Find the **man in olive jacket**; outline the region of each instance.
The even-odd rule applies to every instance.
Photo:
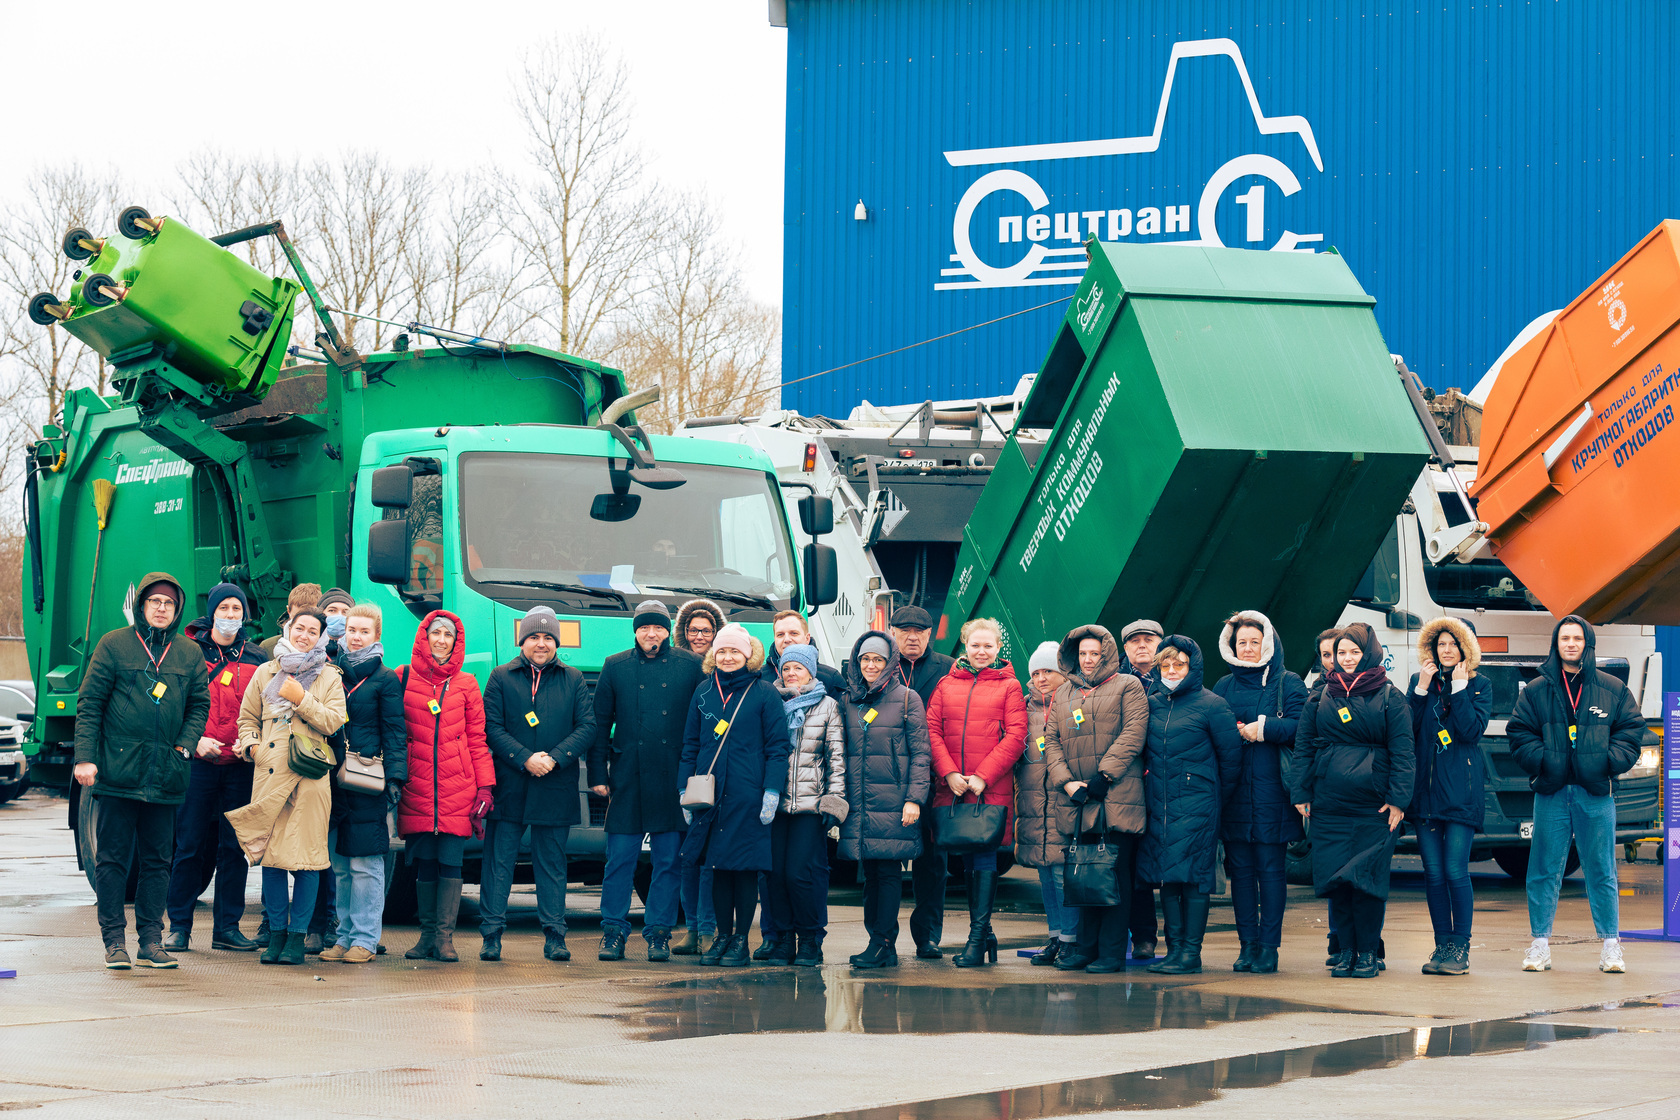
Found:
[[[520,656],[492,671],[484,691],[487,742],[496,766],[496,798],[486,826],[480,904],[481,960],[500,961],[506,909],[522,835],[529,825],[539,920],[545,934],[545,958],[556,962],[571,959],[565,942],[566,850],[570,828],[580,822],[579,763],[595,740],[594,708],[581,672],[557,659],[560,625],[550,606],[533,607],[519,623]]]
[[[205,730],[210,710],[209,687],[202,656],[194,642],[176,639],[185,601],[183,586],[167,573],[153,572],[140,579],[134,605],[135,625],[104,634],[91,656],[77,698],[74,779],[97,799],[95,879],[98,917],[109,969],[129,969],[124,899],[130,865],[139,861],[135,910],[140,965],[172,969],[178,963],[162,949],[162,922],[173,855],[175,816],[189,785],[191,756]]]

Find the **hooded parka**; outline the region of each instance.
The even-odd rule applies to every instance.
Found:
[[[1223,800],[1230,795],[1241,767],[1242,741],[1228,703],[1203,686],[1204,660],[1198,645],[1186,636],[1172,635],[1162,641],[1162,649],[1172,645],[1189,655],[1189,674],[1172,690],[1158,675],[1149,697],[1148,737],[1144,757],[1148,825],[1139,850],[1138,877],[1147,882],[1191,884],[1199,893],[1211,894],[1214,889],[1217,845]]]
[[[1426,622],[1420,631],[1417,646],[1419,664],[1436,665],[1436,638],[1445,631],[1456,639],[1470,679],[1461,682],[1452,679],[1450,670],[1437,671],[1423,695],[1416,690],[1422,674],[1412,674],[1406,693],[1414,726],[1415,757],[1414,795],[1406,816],[1413,824],[1431,820],[1465,824],[1480,833],[1485,814],[1485,761],[1480,742],[1491,716],[1493,691],[1490,679],[1476,672],[1481,660],[1480,646],[1470,628],[1458,618],[1446,616]]]
[[[702,659],[665,641],[649,656],[637,645],[606,658],[594,689],[595,739],[587,761],[590,785],[607,785],[611,792],[605,820],[606,833],[635,835],[682,831],[686,826],[681,812],[678,775],[690,702],[703,678]]]
[[[675,617],[671,640],[675,647],[686,652],[694,652],[687,636],[687,631],[690,620],[697,614],[705,614],[710,618],[715,632],[720,630],[727,624],[722,608],[710,599],[698,598],[682,603]]]
[[[1383,650],[1372,634],[1353,679],[1338,671],[1329,675],[1325,686],[1303,711],[1291,767],[1292,799],[1296,804],[1309,804],[1315,894],[1327,896],[1344,883],[1365,894],[1387,899],[1390,862],[1397,832],[1390,830],[1382,805],[1407,806],[1412,798],[1415,761],[1410,709],[1403,696],[1385,679],[1374,691],[1362,691],[1356,684],[1350,693],[1349,682],[1368,679],[1367,674],[1382,674]]]
[[[685,787],[691,776],[710,771],[715,780],[716,805],[696,811],[683,847],[683,858],[702,867],[721,870],[772,870],[771,828],[759,820],[765,791],[784,792],[788,781],[791,743],[782,698],[775,688],[760,676],[764,663],[763,645],[754,637],[746,666],[731,673],[716,668],[712,652],[706,655],[704,667],[710,677],[694,692],[687,715],[680,771],[672,792]]]
[[[485,689],[486,735],[495,764],[496,796],[490,819],[547,827],[569,827],[580,823],[579,764],[596,738],[593,702],[581,672],[555,657],[538,669],[521,654],[492,672]],[[531,756],[538,751],[546,751],[554,761],[554,768],[539,778],[525,768]]]
[[[407,782],[407,727],[403,704],[403,687],[397,675],[376,657],[353,666],[340,657],[340,667],[345,695],[346,722],[333,742],[342,768],[346,749],[367,757],[380,756],[388,789]],[[332,790],[332,828],[336,831],[335,850],[340,856],[359,857],[386,854],[390,846],[386,794],[362,793],[339,786],[335,780]]]
[[[425,616],[416,634],[410,663],[399,676],[403,684],[403,704],[407,733],[407,763],[409,776],[398,807],[398,832],[404,836],[429,833],[468,836],[472,833],[470,814],[478,789],[495,786],[495,769],[487,746],[483,700],[476,678],[461,671],[467,640],[461,620],[449,611],[436,610]],[[456,628],[456,639],[448,661],[440,665],[430,653],[427,630],[438,617],[447,618]]]
[[[1514,759],[1530,777],[1530,785],[1537,794],[1553,794],[1569,784],[1578,785],[1589,795],[1604,796],[1612,791],[1611,779],[1637,764],[1645,729],[1644,721],[1628,687],[1596,667],[1596,636],[1590,624],[1571,614],[1554,626],[1550,655],[1538,675],[1519,696],[1507,729]],[[1566,678],[1556,636],[1565,622],[1581,625],[1586,641],[1578,673]]]
[[[1136,834],[1144,831],[1146,822],[1143,755],[1149,726],[1149,702],[1144,685],[1134,676],[1121,671],[1122,652],[1111,632],[1098,624],[1074,628],[1058,646],[1058,666],[1067,681],[1052,696],[1045,727],[1043,751],[1048,772],[1047,780],[1058,839],[1056,854],[1083,834],[1114,832]],[[1088,782],[1100,772],[1110,782],[1102,801],[1077,803],[1064,791],[1068,782]],[[1089,677],[1081,672],[1077,653],[1082,639],[1095,638],[1101,642],[1101,660]],[[1037,748],[1029,744],[1028,757]]]
[[[953,805],[955,798],[946,778],[953,774],[978,776],[985,784],[980,803],[1006,807],[1006,821],[1000,847],[1013,845],[1014,782],[1013,768],[1025,749],[1027,726],[1026,708],[1020,684],[1006,660],[976,671],[965,659],[959,660],[935,688],[926,711],[934,776],[933,807]]]
[[[331,773],[312,779],[299,776],[289,766],[291,736],[295,729],[326,741],[345,723],[345,702],[340,672],[331,662],[324,664],[286,719],[264,695],[270,681],[282,672],[278,658],[261,665],[251,680],[241,707],[239,746],[255,765],[251,803],[225,814],[249,860],[264,867],[290,871],[325,870],[331,865],[327,841],[332,806]]]
[[[189,760],[205,730],[211,707],[204,660],[193,641],[178,639],[177,627],[187,600],[181,584],[165,572],[151,572],[136,583],[135,625],[106,633],[97,644],[83,677],[77,701],[74,762],[98,765],[97,781],[90,791],[97,796],[124,798],[153,804],[178,805],[184,800],[190,777]],[[156,633],[145,622],[140,598],[158,582],[172,586],[178,602],[174,622]]]
[[[871,630],[862,635],[854,644],[847,670],[850,687],[842,705],[846,726],[846,796],[850,812],[840,828],[839,853],[845,859],[906,861],[918,857],[922,848],[922,824],[902,824],[904,806],[908,801],[925,806],[931,789],[931,754],[921,697],[900,677],[898,646],[886,632]],[[874,684],[865,682],[858,667],[861,644],[872,637],[886,640],[890,650],[885,668]]]
[[[1256,743],[1241,737],[1241,762],[1222,810],[1221,837],[1226,841],[1271,844],[1295,842],[1305,836],[1301,820],[1291,801],[1285,772],[1308,691],[1300,677],[1286,669],[1284,650],[1268,618],[1257,611],[1245,611],[1225,625],[1219,639],[1220,654],[1233,669],[1213,686],[1212,691],[1226,701],[1238,722],[1245,724],[1260,722],[1262,739]],[[1236,657],[1234,646],[1236,626],[1251,621],[1260,625],[1263,633],[1260,664],[1245,663]]]

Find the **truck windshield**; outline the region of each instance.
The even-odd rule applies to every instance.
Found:
[[[685,464],[676,467],[688,482],[671,490],[652,490],[633,483],[623,497],[615,500],[607,466],[601,458],[539,453],[472,453],[459,459],[463,552],[470,582],[528,584],[532,581],[614,590],[628,597],[663,588],[710,589],[769,600],[776,607],[787,607],[797,586],[779,501],[764,473],[738,468]],[[609,598],[601,598],[601,606],[616,606]]]

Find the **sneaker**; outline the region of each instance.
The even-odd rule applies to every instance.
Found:
[[[136,954],[135,960],[140,966],[161,969],[173,969],[178,967],[178,962],[165,951],[160,944],[141,945]]]
[[[1522,970],[1536,972],[1552,970],[1552,962],[1548,939],[1542,938],[1536,938],[1532,942],[1522,962]]]
[[[105,957],[105,967],[110,970],[128,970],[132,969],[132,963],[124,945],[113,945],[107,947]]]
[[[319,955],[322,962],[343,962],[348,954],[348,946],[335,944],[324,949]]]
[[[1599,965],[1601,971],[1607,973],[1626,973],[1621,946],[1618,939],[1611,939],[1604,942]]]
[[[376,953],[360,946],[354,946],[346,951],[341,961],[347,964],[361,964],[376,960]],[[322,959],[326,959],[325,954]]]

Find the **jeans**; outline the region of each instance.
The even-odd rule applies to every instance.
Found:
[[[237,929],[244,912],[248,865],[233,829],[223,814],[246,805],[251,797],[253,767],[247,763],[218,765],[193,760],[185,800],[176,811],[174,864],[168,888],[168,913],[172,930],[191,930],[195,903],[202,890],[206,865],[213,862],[215,887],[212,929],[217,932]]]
[[[1618,882],[1614,856],[1615,838],[1615,805],[1612,795],[1592,796],[1580,787],[1569,785],[1555,793],[1534,795],[1534,826],[1527,880],[1527,895],[1532,937],[1550,937],[1572,835],[1579,854],[1596,935],[1604,939],[1618,936],[1619,914]]]
[[[480,901],[480,932],[485,937],[499,935],[506,928],[506,914],[520,845],[526,825],[519,821],[489,820],[486,824],[482,862]],[[544,932],[564,936],[567,930],[565,911],[567,876],[566,848],[570,827],[531,825],[531,853],[539,922]]]
[[[863,860],[862,864],[864,925],[872,940],[878,940],[888,945],[894,945],[899,931],[898,914],[902,899],[903,878],[901,861],[896,860]]]
[[[1382,932],[1387,900],[1358,890],[1350,885],[1345,884],[1335,887],[1329,897],[1331,924],[1340,941],[1341,951],[1368,952],[1380,958],[1382,954]]]
[[[644,940],[655,930],[668,934],[675,922],[680,878],[678,863],[684,832],[673,831],[648,834],[652,864],[652,876],[644,914],[643,932]],[[643,834],[608,833],[607,838],[607,858],[601,889],[602,929],[628,935],[631,928],[628,918],[634,875],[639,859]]]
[[[125,894],[131,865],[138,859],[139,869],[134,909],[139,945],[161,944],[163,916],[170,876],[176,814],[175,805],[158,805],[128,798],[101,797],[97,798],[95,880],[98,920],[105,945],[123,945],[126,938]]]
[[[336,852],[337,829],[329,832],[328,844],[335,881],[336,908],[338,916],[337,944],[344,949],[358,946],[375,953],[382,933],[382,914],[385,896],[385,856],[381,854],[365,856],[343,856]]]
[[[684,861],[681,866],[680,896],[682,908],[688,928],[702,935],[715,934],[717,926],[713,900],[713,871]]]
[[[912,939],[918,946],[928,943],[938,945],[942,937],[947,875],[947,855],[934,844],[930,813],[922,818],[923,842],[922,854],[916,857],[912,863],[912,882],[915,904],[909,922]]]
[[[1280,947],[1283,916],[1287,895],[1285,864],[1286,844],[1226,841],[1224,845],[1234,913],[1240,941],[1275,948]]]
[[[1060,862],[1037,868],[1049,932],[1051,936],[1065,942],[1077,941],[1079,913],[1078,908],[1065,906],[1062,900],[1065,864]]]
[[[768,880],[768,894],[775,928],[785,934],[798,933],[821,938],[825,932],[827,873],[826,833],[820,813],[777,813],[771,824],[772,868]]]
[[[1438,938],[1468,945],[1471,935],[1473,908],[1473,892],[1468,865],[1474,828],[1459,822],[1425,820],[1416,824],[1418,846],[1426,876],[1426,895],[1434,933]]]
[[[305,934],[314,913],[322,872],[315,870],[289,871],[264,866],[262,873],[262,899],[272,936],[283,932]]]

